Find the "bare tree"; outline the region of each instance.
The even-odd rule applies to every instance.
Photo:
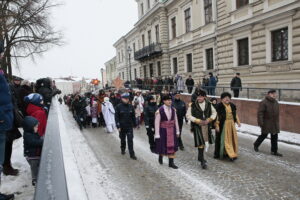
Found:
[[[50,0],[0,0],[0,41],[4,40],[4,52],[1,61],[1,68],[8,73],[11,78],[12,74],[12,58],[17,62],[19,58],[25,58],[30,57],[34,58],[34,56],[45,52],[55,45],[63,45],[61,32],[57,31],[50,25],[49,18],[51,9],[60,5]]]

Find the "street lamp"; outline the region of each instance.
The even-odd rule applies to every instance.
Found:
[[[104,69],[102,67],[101,70],[102,82],[103,90],[104,88],[104,76],[103,78]]]
[[[129,45],[127,50],[129,57],[129,77],[130,85],[132,81],[131,74],[131,54],[132,50]]]

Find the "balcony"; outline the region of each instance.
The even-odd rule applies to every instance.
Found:
[[[134,59],[140,61],[141,61],[152,58],[158,56],[162,54],[162,50],[161,45],[160,43],[155,43],[151,44],[134,53]]]

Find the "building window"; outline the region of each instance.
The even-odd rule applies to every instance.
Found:
[[[152,62],[149,66],[150,72],[150,78],[153,77],[154,72],[153,69],[153,64]]]
[[[142,38],[142,48],[146,47],[145,46],[145,37],[143,33]]]
[[[238,9],[244,6],[249,4],[249,0],[236,0],[236,8]]]
[[[185,25],[186,33],[191,31],[191,9],[189,8],[184,11],[185,17]]]
[[[271,38],[272,44],[271,42],[272,54],[272,61],[275,61],[288,60],[288,27],[273,31],[271,33],[272,40]]]
[[[119,64],[121,61],[121,59],[120,52],[118,52],[118,58]]]
[[[192,59],[192,54],[187,54],[186,57],[187,71],[188,72],[192,72],[192,64],[193,66]]]
[[[245,65],[249,65],[249,42],[248,38],[244,38],[244,39],[237,40],[238,56],[238,66]]]
[[[143,67],[144,74],[144,78],[147,78],[147,68],[145,64]]]
[[[173,57],[173,73],[176,74],[178,73],[178,64],[176,56],[174,59]]]
[[[140,6],[141,6],[141,15],[144,15],[144,7],[142,2]]]
[[[152,42],[151,33],[151,30],[149,30],[148,33],[148,40],[149,46]]]
[[[159,60],[157,63],[157,75],[160,76],[161,76],[161,63]]]
[[[147,5],[149,11],[150,8],[150,0],[147,0]]]
[[[173,39],[177,37],[176,34],[176,17],[173,17],[171,20],[172,35],[172,37]]]
[[[134,77],[136,80],[137,76],[137,69],[135,67],[134,72]]]
[[[214,61],[213,57],[214,59],[213,52],[213,48],[208,48],[210,49],[206,49],[206,68],[207,70],[211,70],[214,69]]]
[[[156,25],[155,28],[156,41],[158,44],[160,39],[159,30],[159,25]]]
[[[204,0],[204,6],[205,20],[205,24],[211,23],[213,21],[212,14],[212,0]]]

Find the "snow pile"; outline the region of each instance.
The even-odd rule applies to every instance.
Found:
[[[279,141],[284,142],[289,144],[300,145],[300,135],[299,133],[295,133],[283,131],[281,131],[278,138]],[[237,128],[238,132],[241,133],[245,134],[249,134],[257,136],[261,134],[261,130],[260,127],[246,124],[242,124],[241,128]],[[268,135],[268,138],[270,138],[270,135]]]
[[[9,194],[14,193],[15,195],[15,200],[32,200],[34,195],[34,188],[31,184],[31,176],[30,167],[25,158],[23,155],[23,138],[21,138],[13,142],[14,143],[12,157],[11,162],[12,160],[12,166],[20,170],[19,174],[20,175],[15,177],[11,176],[6,176],[2,175],[2,182],[0,191],[3,193]]]

